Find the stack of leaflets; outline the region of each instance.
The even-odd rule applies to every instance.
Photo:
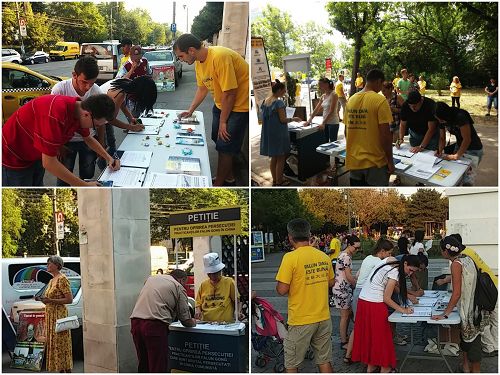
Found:
[[[185,174],[194,175],[198,176],[201,175],[201,163],[199,158],[179,156],[169,156],[166,166],[167,173],[174,174]]]

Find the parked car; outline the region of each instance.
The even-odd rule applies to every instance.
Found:
[[[2,63],[2,119],[3,123],[21,106],[33,99],[39,96],[50,94],[52,87],[58,82],[66,78],[61,77],[49,76],[33,71],[26,67],[12,63]]]
[[[120,60],[120,44],[118,40],[111,40],[100,43],[82,43],[80,53],[81,56],[86,55],[94,56],[97,60],[99,71],[97,81],[101,83],[113,79],[116,75],[118,71]]]
[[[2,62],[10,62],[18,64],[20,64],[22,61],[21,55],[15,50],[13,49],[2,49]]]
[[[22,63],[25,64],[30,64],[32,65],[36,63],[48,63],[50,60],[49,54],[43,51],[35,51],[37,52],[27,54],[22,57]]]
[[[179,60],[177,58],[171,49],[159,49],[161,50],[150,51],[145,53],[144,56],[148,61],[151,69],[162,67],[174,67],[174,73],[175,87],[177,87],[182,76],[182,62]]]

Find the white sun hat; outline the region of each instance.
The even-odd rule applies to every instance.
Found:
[[[222,270],[225,266],[221,261],[219,255],[216,253],[209,253],[203,256],[204,268],[206,274],[212,273],[216,273]]]

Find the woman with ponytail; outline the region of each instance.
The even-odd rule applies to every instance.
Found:
[[[271,157],[270,164],[270,168],[273,181],[273,186],[284,186],[289,185],[288,181],[284,180],[283,173],[287,156],[290,151],[290,141],[287,124],[293,121],[301,121],[299,117],[287,118],[285,110],[286,105],[282,98],[285,94],[287,86],[278,80],[272,85],[272,94],[261,103],[262,119],[262,124],[260,150],[261,155]]]
[[[413,312],[412,308],[408,306],[406,283],[406,278],[418,270],[420,265],[418,257],[413,255],[405,255],[400,262],[393,257],[385,258],[381,264],[375,268],[363,286],[359,297],[355,321],[355,329],[352,357],[352,361],[360,361],[368,365],[368,372],[373,372],[377,366],[381,368],[380,372],[392,372],[396,366],[396,358],[391,328],[388,319],[387,305],[402,313],[409,314]],[[399,282],[399,294],[401,305],[392,300],[392,296],[394,289]]]
[[[338,112],[338,96],[335,92],[333,82],[327,78],[322,78],[317,81],[322,94],[317,105],[306,124],[308,125],[312,123],[313,118],[321,113],[323,117],[323,121],[318,130],[324,130],[325,142],[329,142],[336,141],[338,137],[339,124],[340,122]]]

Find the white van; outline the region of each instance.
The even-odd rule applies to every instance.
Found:
[[[120,60],[120,44],[118,40],[108,40],[101,43],[81,43],[80,56],[87,55],[92,55],[97,59],[99,70],[99,74],[96,81],[104,82],[114,78],[118,71]]]
[[[48,257],[34,257],[32,258],[2,258],[2,306],[16,328],[19,321],[19,313],[28,310],[44,310],[44,305],[42,302],[34,300],[34,295],[47,285],[52,276],[47,270],[47,261]],[[67,305],[68,309],[68,316],[77,315],[82,326],[83,302],[81,284],[80,257],[63,257],[64,265],[61,271],[69,280],[73,298],[72,304]],[[79,332],[74,332],[72,336],[74,343],[74,348],[80,352],[82,345],[81,327]]]

